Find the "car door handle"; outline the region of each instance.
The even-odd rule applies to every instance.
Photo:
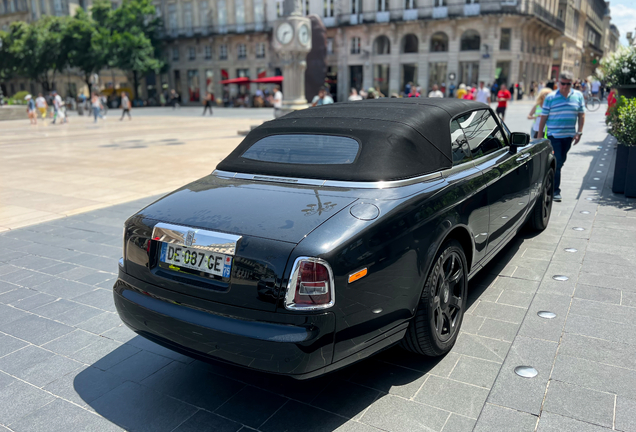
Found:
[[[531,155],[529,153],[525,153],[516,159],[516,162],[520,162],[530,157]]]

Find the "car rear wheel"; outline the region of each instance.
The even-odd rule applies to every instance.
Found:
[[[444,243],[437,255],[424,287],[416,313],[411,322],[402,343],[403,347],[412,352],[429,356],[440,356],[450,351],[457,338],[466,307],[467,289],[467,267],[465,254],[459,242],[455,240],[450,240]]]
[[[544,180],[542,192],[536,202],[529,221],[531,228],[536,231],[542,231],[546,229],[548,225],[551,213],[553,200],[554,184],[554,171],[551,167]]]

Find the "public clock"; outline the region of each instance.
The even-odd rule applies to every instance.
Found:
[[[278,27],[276,33],[276,37],[278,41],[281,45],[285,45],[291,42],[294,35],[294,30],[290,23],[286,22],[282,22]]]
[[[300,44],[304,46],[308,46],[310,42],[310,31],[308,26],[304,24],[299,27],[298,32],[298,40]]]

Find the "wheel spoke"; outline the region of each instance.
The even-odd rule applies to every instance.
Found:
[[[456,283],[460,280],[463,275],[462,269],[460,267],[454,275],[450,277],[449,282]]]
[[[436,328],[438,335],[442,336],[443,332],[443,327],[444,319],[442,310],[439,307],[436,311]]]
[[[462,301],[461,297],[455,296],[456,295],[451,295],[448,304],[449,310],[449,314],[451,308],[461,310],[461,305]]]

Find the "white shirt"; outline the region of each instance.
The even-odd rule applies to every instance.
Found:
[[[60,95],[58,94],[57,94],[54,99],[54,105],[56,109],[59,109],[62,105],[62,99]]]
[[[485,88],[479,88],[476,92],[475,100],[478,102],[483,102],[481,103],[489,104],[489,101],[491,94],[490,90],[488,88],[484,87]]]
[[[45,98],[40,96],[41,97],[37,97],[35,101],[36,105],[36,107],[41,108],[45,107],[46,106],[46,102]]]
[[[599,92],[601,84],[599,81],[593,81],[591,85],[591,90],[594,94],[595,93]]]
[[[282,108],[282,104],[283,96],[281,91],[277,91],[274,95],[274,99],[273,106],[276,108]]]
[[[358,94],[354,95],[350,95],[348,99],[350,101],[356,101],[363,100],[362,96],[361,96]]]
[[[443,93],[439,90],[437,90],[429,92],[428,97],[431,98],[442,98],[444,97]]]

